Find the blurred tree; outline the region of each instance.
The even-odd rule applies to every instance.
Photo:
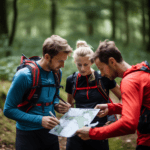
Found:
[[[145,45],[145,29],[146,31],[145,24],[145,0],[141,0],[142,12],[142,29],[143,41],[143,45]]]
[[[12,28],[9,40],[9,46],[11,46],[13,42],[16,30],[17,18],[18,14],[17,9],[17,0],[13,0],[13,10],[14,14],[13,15],[13,19]],[[11,55],[10,54],[10,51],[8,51],[6,55],[7,56]]]
[[[94,26],[97,20],[100,19],[100,14],[101,8],[103,5],[103,3],[99,0],[81,0],[83,1],[77,0],[73,0],[71,1],[75,4],[76,3],[79,5],[69,6],[67,8],[68,10],[75,11],[79,11],[84,13],[85,17],[85,19],[81,21],[84,22],[85,25],[87,30],[87,34],[90,36],[92,36],[94,33]]]
[[[6,9],[7,7],[6,6],[7,0],[0,0],[0,36],[4,35],[8,36],[8,32],[7,19],[7,13]]]
[[[147,4],[148,12],[148,38],[149,38],[147,46],[147,50],[150,51],[150,0],[147,0],[147,2],[148,6]]]
[[[111,12],[112,15],[111,15],[112,29],[112,39],[115,40],[116,36],[116,15],[115,8],[116,10],[115,5],[115,0],[111,0],[111,4],[112,2],[111,6],[111,10],[112,14]]]
[[[54,34],[55,32],[56,25],[56,21],[57,11],[56,0],[51,0],[51,18],[50,16],[51,22],[51,33]]]
[[[94,20],[95,16],[96,16],[96,12],[94,11],[88,11],[90,10],[87,11],[86,9],[85,13],[87,21],[87,32],[89,36],[92,36],[94,33],[94,22],[93,24]]]
[[[126,41],[125,44],[128,45],[129,43],[129,20],[128,22],[129,15],[129,11],[128,13],[129,9],[129,4],[128,0],[124,0],[122,1],[124,6],[124,10],[125,24],[126,37]]]

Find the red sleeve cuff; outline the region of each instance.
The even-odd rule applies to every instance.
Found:
[[[95,136],[96,132],[94,132],[94,128],[90,128],[89,133],[89,137],[94,140],[95,138]]]
[[[109,103],[108,105],[108,109],[109,109],[108,115],[110,115],[114,114],[114,108],[113,110],[114,104],[113,103]]]
[[[108,104],[108,108],[109,110],[108,115],[117,114],[121,114],[122,112],[122,104],[120,103],[110,103]]]

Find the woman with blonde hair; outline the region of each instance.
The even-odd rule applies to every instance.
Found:
[[[109,88],[120,100],[121,98],[121,94],[119,85],[113,80],[112,81],[105,77],[101,77],[101,73],[100,75],[97,71],[94,71],[91,67],[93,63],[93,60],[90,60],[90,58],[94,53],[91,49],[89,45],[84,41],[77,41],[77,49],[74,51],[73,55],[74,61],[76,65],[79,72],[74,73],[74,74],[69,76],[66,81],[66,91],[68,94],[67,101],[72,105],[70,106],[74,107],[74,102],[75,100],[76,108],[94,108],[97,104],[106,103],[108,102],[109,96]],[[76,135],[72,137],[67,139],[67,143],[66,150],[109,150],[108,141],[109,140],[101,140],[103,141],[95,140],[91,140],[85,141],[81,139],[77,136]],[[106,116],[102,118],[95,117],[92,123],[99,123],[95,126],[97,127],[104,126],[110,119],[110,121],[114,121],[111,116]]]

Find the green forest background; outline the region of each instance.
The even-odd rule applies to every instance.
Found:
[[[0,85],[0,130],[0,141],[0,149],[14,149],[15,133],[15,126],[14,121],[8,120],[4,117],[2,112],[5,99],[6,96],[17,67],[20,63],[21,54],[24,53],[27,57],[36,56],[42,56],[42,45],[45,39],[53,34],[56,34],[66,39],[71,47],[75,49],[77,40],[84,40],[93,47],[94,52],[97,48],[100,41],[107,39],[115,41],[116,45],[120,50],[125,61],[132,65],[140,62],[146,60],[149,62],[150,54],[150,0],[104,0],[106,1],[98,0],[0,0]],[[129,143],[124,144],[123,139],[115,139],[110,139],[110,150],[116,150],[135,149],[135,144]],[[63,73],[62,84],[65,88],[66,77],[76,71],[77,71],[76,67],[73,62],[70,56],[65,63],[65,67],[62,69]],[[61,89],[61,96],[66,100],[66,93]],[[91,66],[97,71],[96,65]],[[132,143],[136,143],[135,138]],[[120,79],[115,80],[119,83]]]

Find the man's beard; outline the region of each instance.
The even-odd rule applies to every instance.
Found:
[[[61,68],[58,68],[58,70],[56,70],[57,68],[54,69],[51,65],[51,59],[47,65],[47,69],[48,67],[49,71],[52,71],[56,73],[59,72],[57,71]]]

